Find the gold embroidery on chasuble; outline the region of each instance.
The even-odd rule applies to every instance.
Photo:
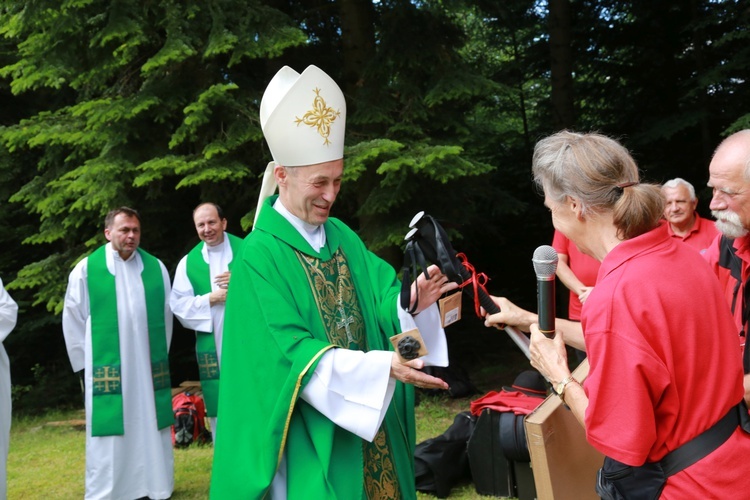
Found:
[[[336,346],[358,350],[367,351],[367,346],[364,328],[364,322],[348,264],[342,253],[339,249],[330,260],[325,261],[297,252],[299,258],[306,272],[321,320],[324,326],[329,342]]]
[[[372,443],[363,441],[364,475],[364,486],[366,497],[370,500],[379,500],[384,499],[397,500],[402,498],[394,465],[392,460],[385,430],[382,425]]]
[[[354,286],[349,266],[340,248],[329,261],[322,261],[297,251],[298,257],[304,268],[323,324],[329,341],[336,346],[357,350],[368,351],[363,317]],[[391,456],[385,429],[381,427],[372,443],[363,440],[363,451],[364,489],[367,498],[372,500],[393,499],[400,499],[401,495],[394,465]]]

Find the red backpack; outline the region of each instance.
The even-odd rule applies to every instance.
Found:
[[[207,443],[211,441],[211,435],[205,426],[205,404],[202,397],[188,392],[182,392],[174,396],[172,400],[174,416],[174,424],[172,427],[172,438],[173,446],[180,448],[188,446],[193,443]]]

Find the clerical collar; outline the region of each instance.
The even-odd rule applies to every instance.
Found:
[[[133,251],[127,259],[123,259],[119,253],[119,251],[115,249],[111,242],[110,242],[106,245],[109,245],[109,249],[112,256],[115,260],[118,260],[124,262],[128,262],[132,260],[137,252],[137,249]]]
[[[322,224],[317,226],[308,223],[292,214],[283,204],[278,197],[273,206],[273,208],[292,224],[316,252],[320,252],[320,249],[326,244],[326,236],[324,228]]]
[[[222,243],[215,245],[214,246],[204,245],[207,251],[211,253],[220,253],[224,251],[224,247],[226,242],[227,242],[227,238],[225,234],[224,242],[223,240]]]

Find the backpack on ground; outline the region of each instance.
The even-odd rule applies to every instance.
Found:
[[[186,447],[193,443],[206,443],[211,442],[211,433],[206,429],[205,422],[205,404],[201,396],[187,392],[182,392],[174,396],[172,400],[174,417],[174,424],[172,427],[172,438],[173,446],[179,448]]]
[[[441,498],[447,498],[452,488],[460,483],[471,479],[467,451],[467,443],[474,427],[475,419],[468,410],[455,415],[453,424],[442,434],[436,437],[428,439],[416,445],[414,456],[416,489],[421,492],[429,493]]]

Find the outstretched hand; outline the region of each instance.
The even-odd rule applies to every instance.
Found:
[[[516,327],[524,331],[529,331],[531,323],[537,322],[537,318],[536,314],[521,308],[504,297],[500,297],[490,296],[493,301],[500,308],[501,312],[485,316],[485,326],[489,327],[493,327],[501,329],[507,325]]]
[[[449,386],[446,382],[439,378],[431,376],[418,370],[424,367],[424,362],[420,359],[415,359],[402,363],[396,353],[393,353],[390,376],[404,383],[413,385],[416,387],[426,389],[439,389],[448,390]]]
[[[414,314],[417,314],[436,302],[444,293],[458,288],[458,284],[449,280],[447,276],[440,271],[437,265],[430,265],[427,269],[430,279],[426,279],[424,273],[420,273],[411,288],[411,300],[410,305],[414,305],[414,301],[417,297],[417,287],[418,289],[418,302],[416,310]]]

